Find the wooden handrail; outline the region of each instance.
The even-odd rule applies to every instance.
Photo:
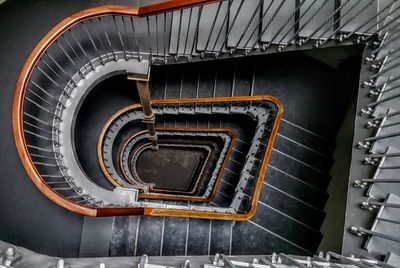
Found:
[[[214,186],[213,190],[210,195],[210,196],[202,198],[192,196],[178,197],[163,195],[156,194],[156,190],[152,193],[140,193],[139,197],[146,199],[176,200],[182,201],[201,202],[209,202],[214,199],[218,188],[222,179],[224,168],[228,161],[230,155],[236,142],[236,136],[231,128],[212,128],[208,129],[188,128],[157,128],[156,131],[187,131],[191,132],[195,131],[200,132],[216,132],[225,133],[229,135],[231,139],[231,142],[226,153],[226,156],[218,173],[217,179]],[[98,140],[97,147],[97,154],[98,160],[100,167],[107,179],[112,184],[116,187],[122,187],[112,176],[108,171],[104,163],[104,160],[102,152],[102,145],[104,141],[107,130],[111,125],[115,119],[119,117],[122,114],[131,110],[140,109],[142,105],[138,104],[130,105],[130,109],[124,108],[120,111],[116,112],[106,123],[103,127]],[[174,194],[180,194],[175,191],[168,191],[169,193]],[[124,144],[124,148],[127,143],[130,139]],[[154,104],[156,102],[151,102]],[[144,133],[144,131],[139,133]]]
[[[95,216],[99,213],[97,208],[90,208],[74,202],[65,198],[50,188],[42,179],[31,158],[25,141],[23,125],[23,104],[26,88],[35,66],[48,47],[62,34],[75,25],[81,22],[92,18],[113,15],[120,15],[137,17],[170,11],[182,8],[216,2],[216,0],[171,0],[169,1],[141,7],[108,5],[100,6],[87,9],[74,13],[60,22],[42,37],[30,53],[24,63],[17,81],[13,98],[12,115],[13,135],[16,146],[21,162],[30,178],[36,187],[51,200],[57,204],[73,212],[89,216]],[[142,214],[142,210],[137,210],[138,214]]]
[[[35,66],[48,47],[61,35],[76,24],[92,18],[114,15],[128,16],[137,17],[150,15],[193,6],[222,1],[220,0],[189,0],[185,1],[173,0],[169,1],[142,7],[118,6],[111,5],[95,7],[80,11],[64,19],[43,36],[33,49],[27,58],[22,68],[17,81],[13,101],[12,114],[13,134],[18,154],[25,169],[28,175],[36,187],[48,198],[60,206],[73,212],[88,216],[107,216],[136,214],[185,217],[240,220],[245,220],[250,218],[254,215],[260,190],[262,185],[263,176],[265,173],[268,160],[271,153],[273,143],[282,113],[282,107],[280,103],[276,98],[269,96],[243,97],[220,98],[198,99],[162,100],[153,103],[172,103],[189,102],[196,103],[207,102],[263,100],[267,100],[273,102],[278,107],[278,111],[274,125],[264,158],[253,196],[251,210],[245,214],[228,215],[223,213],[211,212],[187,211],[183,211],[168,209],[138,208],[93,208],[82,205],[67,199],[55,191],[47,185],[40,175],[32,160],[27,147],[24,134],[23,121],[23,117],[24,97],[27,85]]]

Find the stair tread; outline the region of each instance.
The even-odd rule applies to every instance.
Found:
[[[163,231],[162,254],[164,256],[180,256],[185,255],[186,249],[186,242],[188,222],[188,218],[182,218],[164,217],[163,220],[164,231]]]
[[[311,185],[306,184],[282,172],[269,164],[264,181],[269,184],[277,188],[286,192],[291,195],[316,208],[323,209],[328,198],[328,194],[316,188]]]
[[[293,159],[288,156],[273,150],[270,159],[269,164],[291,175],[320,189],[325,190],[329,183],[329,175],[320,173],[305,165],[300,162]]]
[[[276,189],[272,186],[264,183],[261,191],[259,201],[262,203],[272,207],[276,209],[290,217],[316,230],[320,228],[322,224],[326,214],[322,211],[318,210],[287,195],[282,191]]]
[[[274,144],[274,148],[284,153],[289,154],[295,158],[300,159],[304,162],[310,165],[326,172],[330,172],[329,171],[334,161],[332,158],[325,156],[314,150],[301,144],[296,142],[293,140],[289,139],[282,135],[278,133],[275,139]]]
[[[259,205],[255,216],[250,220],[282,237],[312,252],[316,251],[322,238],[321,233],[313,231],[312,230],[285,216],[268,207],[263,205]],[[305,236],[308,239],[304,239]]]

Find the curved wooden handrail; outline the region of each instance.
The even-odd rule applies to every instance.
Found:
[[[212,128],[208,129],[188,128],[157,128],[156,131],[185,131],[194,132],[192,131],[205,132],[207,131],[212,132],[222,132],[227,134],[231,137],[231,142],[226,153],[226,156],[219,171],[218,176],[213,189],[210,196],[202,198],[192,196],[188,195],[184,197],[177,197],[157,194],[157,192],[155,191],[151,193],[140,193],[139,198],[150,199],[173,200],[185,201],[198,202],[209,202],[214,199],[218,188],[222,179],[223,171],[226,165],[230,155],[236,142],[236,136],[231,128]],[[112,176],[108,171],[104,163],[104,160],[102,152],[102,145],[107,131],[116,118],[117,118],[126,112],[137,109],[141,109],[141,104],[134,104],[120,110],[112,115],[102,128],[97,144],[97,156],[100,167],[108,181],[116,187],[122,187]],[[174,194],[180,194],[175,191],[168,191],[169,193]],[[144,131],[136,134],[135,136],[141,133],[148,132]],[[156,100],[151,103],[156,104]],[[125,146],[130,139],[123,145]]]
[[[73,212],[89,216],[97,216],[100,211],[105,209],[92,208],[81,205],[65,198],[50,188],[42,179],[38,171],[34,165],[28,151],[24,136],[23,123],[23,103],[26,87],[34,69],[37,63],[46,50],[59,36],[78,23],[92,18],[113,15],[121,15],[137,17],[160,13],[182,8],[216,2],[216,0],[190,0],[186,1],[180,0],[171,0],[169,1],[141,7],[108,5],[94,7],[77,12],[64,19],[43,36],[30,53],[24,63],[17,81],[13,98],[12,115],[13,135],[17,150],[22,163],[28,175],[34,184],[44,195],[57,204]],[[140,209],[137,214],[141,214],[144,210]]]
[[[142,7],[118,6],[109,5],[90,8],[76,13],[64,19],[43,36],[33,49],[27,58],[22,68],[17,81],[13,100],[12,115],[13,134],[18,154],[25,169],[28,175],[36,187],[48,198],[60,206],[73,212],[88,216],[105,216],[138,214],[164,216],[170,216],[202,218],[244,220],[251,218],[254,214],[256,209],[259,191],[254,192],[251,210],[246,214],[227,215],[227,214],[213,212],[183,211],[168,209],[138,208],[93,208],[82,205],[67,199],[49,187],[41,177],[30,156],[25,139],[23,125],[23,106],[24,96],[27,84],[37,63],[48,47],[62,34],[75,25],[81,22],[92,18],[113,15],[118,15],[138,17],[150,15],[187,7],[222,1],[220,0],[187,0],[189,1],[170,0],[170,1]],[[275,103],[278,108],[278,112],[260,172],[261,175],[265,174],[267,163],[271,152],[273,143],[282,113],[282,107],[280,103],[276,98],[269,96],[259,96],[255,97],[241,97],[225,98],[203,99],[169,100],[159,101],[159,103],[178,103],[181,101],[189,101],[195,103],[218,101],[247,100],[267,100]],[[260,189],[262,185],[262,179],[258,178],[256,188]]]
[[[269,101],[275,104],[277,108],[277,112],[268,143],[263,159],[255,187],[254,187],[251,204],[251,208],[249,212],[242,214],[227,214],[216,212],[191,211],[187,210],[183,211],[179,210],[158,208],[145,208],[144,215],[161,216],[187,217],[198,218],[220,219],[244,221],[253,217],[256,211],[260,192],[262,187],[263,180],[266,172],[267,166],[272,150],[272,146],[274,142],[282,115],[283,111],[282,105],[278,99],[272,96],[267,96],[244,96],[226,97],[208,98],[184,99],[151,100],[151,103],[156,105],[159,104],[172,104],[195,103],[231,102],[234,101]],[[105,168],[102,160],[101,147],[102,137],[104,137],[107,129],[111,124],[115,120],[122,114],[134,109],[140,109],[141,104],[134,104],[124,108],[112,115],[103,128],[100,135],[97,149],[99,162],[102,167],[103,172],[108,173]],[[210,196],[210,200],[215,197],[216,191],[213,191],[214,195]],[[226,164],[224,160],[224,165],[220,168],[223,170]],[[219,186],[217,184],[214,189]],[[234,148],[230,148],[231,151]]]

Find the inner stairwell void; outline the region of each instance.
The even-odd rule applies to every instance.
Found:
[[[253,1],[232,0],[228,1],[140,1],[134,4],[103,1],[107,4],[126,4],[81,8],[73,15],[55,21],[36,45],[28,47],[26,60],[13,75],[15,80],[9,96],[1,99],[13,113],[7,117],[13,132],[5,130],[21,160],[4,162],[5,173],[17,168],[25,171],[18,182],[34,190],[44,210],[35,213],[34,222],[47,221],[45,225],[26,225],[26,214],[20,211],[0,219],[0,239],[45,254],[78,259],[60,259],[44,256],[1,242],[0,263],[6,266],[41,265],[74,266],[97,265],[109,267],[157,266],[270,267],[395,267],[399,265],[400,233],[397,151],[398,123],[398,22],[400,7],[396,1],[270,0]],[[67,241],[68,247],[39,245],[49,237],[48,231]],[[0,12],[9,21],[18,4],[8,1],[0,6]],[[57,211],[53,226],[47,227],[50,209]],[[5,199],[16,200],[17,195],[4,191]],[[19,200],[3,205],[9,212]],[[14,230],[16,221],[20,222],[19,233]],[[139,256],[128,261],[122,256]],[[34,11],[35,3],[26,6]],[[96,259],[79,259],[85,257],[100,257]]]

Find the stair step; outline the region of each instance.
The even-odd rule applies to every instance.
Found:
[[[166,87],[168,70],[165,66],[161,66],[163,67],[154,68],[152,71],[151,76],[152,74],[152,78],[150,81],[150,86],[151,98],[154,99],[164,99],[165,87]]]
[[[304,37],[325,37],[330,36],[333,32],[333,23],[335,19],[334,17],[330,18],[335,11],[335,1],[317,1],[300,20],[299,25],[300,29],[299,36]],[[300,15],[304,14],[304,13],[310,6],[313,1],[306,1],[300,9]],[[316,32],[313,36],[310,35]],[[318,13],[315,15],[316,11]],[[321,36],[322,32],[324,34]],[[327,22],[328,17],[329,21]]]
[[[181,256],[185,255],[186,251],[187,243],[186,239],[188,234],[189,220],[188,218],[183,218],[163,217],[163,232],[162,249],[161,251],[163,256]]]
[[[196,31],[197,27],[198,17],[200,13],[200,7],[194,7],[192,8],[184,9],[173,12],[169,49],[169,53],[173,55],[195,55],[197,50],[193,47],[193,43],[196,35]]]
[[[209,250],[209,245],[211,225],[211,220],[199,219],[189,219],[189,231],[187,249],[187,256],[196,255],[210,255]]]
[[[316,151],[327,156],[329,156],[333,154],[335,148],[335,144],[327,139],[319,136],[288,121],[284,119],[282,119],[278,131],[278,133],[284,136]]]
[[[229,12],[229,25],[232,25],[230,33],[228,37],[227,44],[228,47],[243,47],[247,43],[246,47],[248,47],[256,42],[257,42],[258,32],[257,30],[252,36],[251,34],[256,27],[261,16],[261,1],[249,1],[233,0]],[[242,33],[246,32],[242,37]],[[241,7],[239,11],[238,10],[239,7]],[[245,31],[247,27],[249,28]],[[254,14],[254,17],[251,16]]]
[[[223,43],[224,37],[227,31],[228,9],[228,1],[223,1],[220,3],[216,3],[203,6],[202,15],[200,19],[200,24],[201,26],[199,30],[197,49],[198,51],[211,50],[217,50],[219,51],[222,46],[224,52],[225,48]],[[215,16],[217,13],[219,14],[216,18],[214,28],[211,26],[213,25]]]
[[[261,42],[267,43],[272,41],[276,42],[284,38],[282,41],[284,42],[288,40],[292,37],[294,33],[294,28],[290,28],[295,24],[295,16],[292,16],[295,10],[297,1],[284,1],[264,0],[263,9],[263,13],[269,8],[263,20],[262,25],[262,30],[267,29],[261,37]],[[287,24],[286,23],[289,17],[291,17]],[[284,4],[280,7],[281,2]],[[285,35],[288,30],[289,34]],[[284,24],[286,25],[281,29]]]
[[[277,189],[270,185],[264,183],[261,191],[260,196],[259,202],[260,202],[269,206],[306,225],[313,229],[318,230],[322,224],[326,214],[322,211],[312,207],[288,195],[284,191]]]
[[[348,12],[341,20],[341,25],[344,25],[341,31],[347,32],[351,32],[360,28],[357,32],[363,32],[369,29],[368,33],[372,33],[375,29],[374,25],[376,24],[376,20],[371,20],[369,23],[365,24],[369,19],[374,17],[377,13],[378,7],[378,2],[376,1],[367,2],[365,1],[351,0],[347,5],[342,8],[341,14]],[[362,13],[358,13],[363,9]],[[355,5],[354,9],[352,7]],[[354,4],[358,2],[358,4]]]
[[[136,256],[140,256],[145,254],[151,256],[156,256],[160,255],[161,244],[162,240],[163,222],[163,217],[140,216],[139,229],[137,239],[137,247]]]
[[[281,171],[270,165],[269,164],[264,181],[269,184],[281,190],[283,190],[292,196],[297,198],[310,205],[316,208],[323,210],[328,198],[328,194],[325,192],[323,192],[311,185],[303,183],[303,182],[293,177],[288,174]]]
[[[373,179],[389,179],[398,178],[398,174],[399,168],[387,169],[389,167],[398,167],[399,163],[400,157],[389,157],[384,160],[379,166],[376,170]],[[383,199],[387,197],[387,194],[392,193],[392,194],[400,196],[400,183],[382,183],[380,182],[378,183],[371,184],[368,190],[367,195],[372,196],[379,199]],[[397,153],[400,151],[391,147],[385,153]]]
[[[273,149],[269,162],[269,164],[297,178],[316,187],[321,190],[325,190],[329,183],[330,177],[328,174],[324,174],[315,170],[315,169],[311,168],[298,160],[294,159],[287,155],[280,153]]]
[[[212,220],[211,227],[210,251],[210,254],[213,255],[217,253],[223,254],[230,255],[230,244],[232,232],[232,221],[216,220]]]
[[[327,157],[312,149],[305,146],[278,133],[275,140],[274,144],[274,148],[295,158],[300,159],[304,162],[323,171],[328,173],[333,163],[333,159]]]
[[[283,237],[297,245],[308,250],[312,252],[316,251],[322,238],[321,233],[314,231],[294,220],[286,216],[267,206],[258,204],[257,211],[255,215],[251,220],[253,222]]]
[[[139,216],[123,216],[119,217],[114,217],[110,244],[109,257],[124,256],[134,256],[135,252],[135,244],[137,243],[136,238],[138,227],[139,220]]]
[[[258,224],[254,223],[250,220],[251,221],[236,222],[233,228],[232,247],[232,255],[260,255],[271,254],[275,252],[284,252],[287,254],[310,255],[310,252],[295,245],[291,242],[273,233],[269,230],[265,228]]]

